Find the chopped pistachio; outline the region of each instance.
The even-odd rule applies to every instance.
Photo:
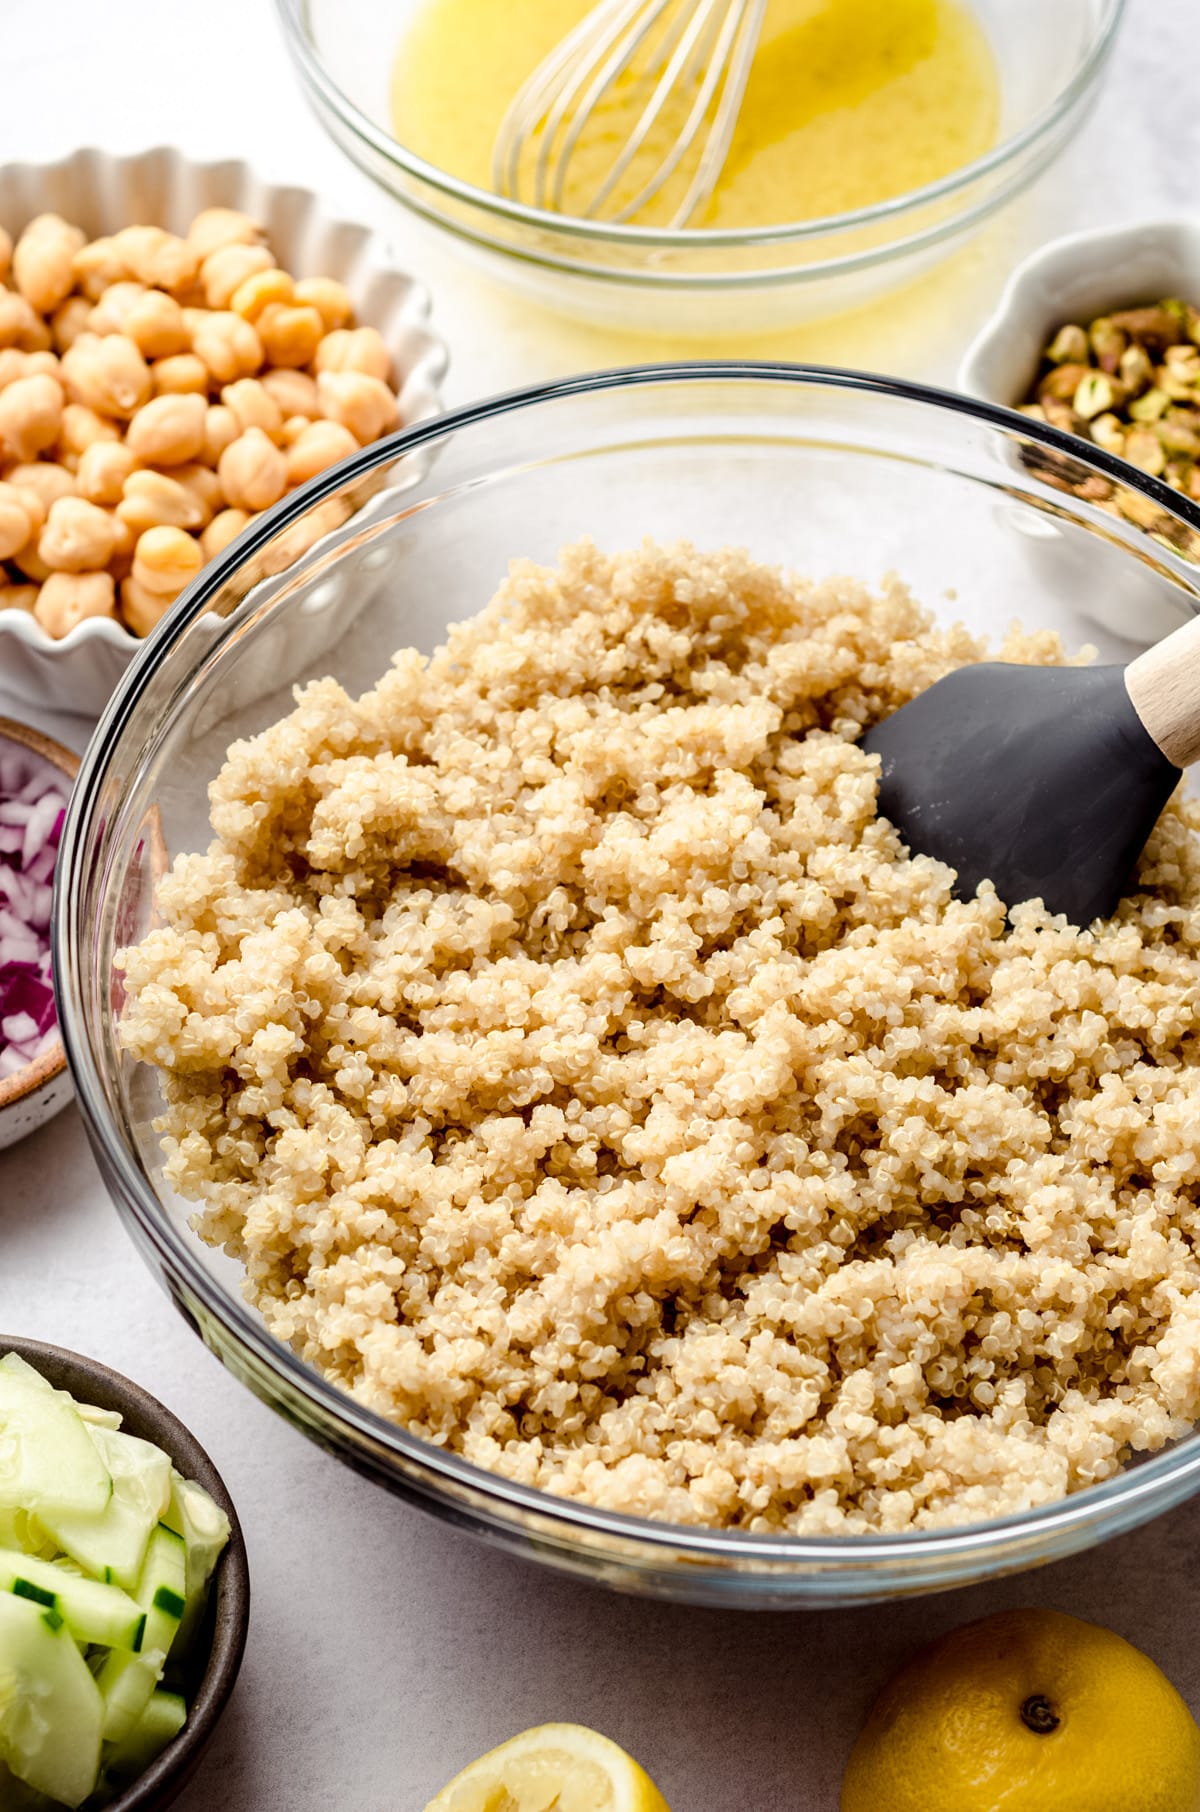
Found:
[[[1173,420],[1168,416],[1155,423],[1154,430],[1161,444],[1168,453],[1184,454],[1193,459],[1200,456],[1200,431],[1185,421]]]
[[[1127,404],[1127,413],[1134,421],[1146,423],[1156,421],[1165,413],[1169,405],[1169,399],[1165,391],[1156,386],[1136,397]]]
[[[1097,415],[1112,410],[1118,400],[1118,388],[1111,377],[1102,372],[1088,372],[1079,381],[1072,400],[1075,412],[1085,420],[1090,420]]]
[[[1075,323],[1067,323],[1060,328],[1046,350],[1045,357],[1055,364],[1086,364],[1089,358],[1089,345],[1086,329]]]
[[[1023,415],[1032,419],[1045,422],[1047,418],[1044,408],[1038,403],[1019,405],[1018,412]]]
[[[1121,381],[1134,394],[1146,389],[1152,382],[1154,369],[1152,360],[1143,346],[1136,344],[1130,344],[1121,355],[1118,368]]]
[[[1125,440],[1125,431],[1117,415],[1111,412],[1106,412],[1092,419],[1090,426],[1091,439],[1108,452],[1119,455],[1123,452]]]
[[[1082,425],[1070,403],[1051,397],[1045,397],[1042,405],[1046,421],[1051,425],[1064,432],[1077,433]]]
[[[1200,347],[1189,345],[1173,345],[1165,350],[1164,363],[1172,373],[1193,383],[1200,379]]]
[[[1089,329],[1089,337],[1093,352],[1101,369],[1111,374],[1117,370],[1120,358],[1128,343],[1126,335],[1116,326],[1111,318],[1101,316],[1092,322]]]
[[[1139,426],[1132,429],[1125,440],[1124,457],[1149,475],[1158,476],[1164,472],[1166,464],[1166,452],[1153,428]]]
[[[1189,339],[1200,346],[1200,310],[1188,303],[1187,307],[1186,328]]]
[[[1089,375],[1090,368],[1085,364],[1071,364],[1057,366],[1042,377],[1037,386],[1038,399],[1043,401],[1048,397],[1067,400],[1073,397],[1080,382]]]
[[[1183,492],[1187,492],[1190,475],[1194,468],[1191,460],[1178,458],[1168,458],[1163,475],[1165,481],[1173,487]]]
[[[1157,368],[1156,377],[1157,384],[1170,400],[1180,402],[1192,402],[1200,400],[1200,392],[1197,387],[1197,381],[1190,379],[1185,373],[1174,371],[1165,364]]]
[[[1166,304],[1161,303],[1115,312],[1109,319],[1110,324],[1136,341],[1148,346],[1169,347],[1185,338],[1182,320],[1177,318]]]
[[[1186,486],[1187,495],[1195,501],[1200,501],[1200,466],[1193,466],[1188,474]]]

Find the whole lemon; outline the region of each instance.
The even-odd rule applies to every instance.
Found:
[[[1001,1613],[952,1631],[917,1656],[890,1682],[874,1706],[852,1753],[842,1786],[841,1812],[1200,1812],[1200,1730],[1180,1695],[1150,1659],[1117,1634],[1064,1614],[1040,1608]]]

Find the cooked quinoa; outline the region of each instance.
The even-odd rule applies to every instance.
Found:
[[[875,763],[856,746],[862,728],[983,648],[961,629],[939,630],[899,583],[810,582],[760,567],[740,552],[651,547],[610,559],[585,542],[553,572],[518,562],[492,603],[429,658],[404,649],[372,692],[354,701],[330,678],[304,687],[286,719],[233,748],[211,791],[213,844],[176,860],[157,897],[162,923],[125,955],[124,1044],[162,1072],[167,1177],[198,1208],[194,1226],[244,1264],[247,1294],[273,1332],[365,1405],[484,1467],[560,1495],[679,1523],[830,1534],[950,1525],[1017,1511],[1091,1484],[1200,1419],[1200,1072],[1195,1028],[1200,930],[1200,817],[1179,799],[1168,807],[1117,917],[1080,932],[1027,903],[1010,913],[989,887],[958,903],[948,868],[907,851],[875,809]],[[1061,663],[1054,636],[1012,634],[1004,658]]]

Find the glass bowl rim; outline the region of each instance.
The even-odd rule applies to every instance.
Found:
[[[1070,76],[1050,103],[1019,131],[936,181],[859,209],[805,221],[750,228],[697,228],[669,229],[592,221],[521,204],[465,181],[413,153],[367,115],[333,79],[311,36],[308,0],[274,0],[285,41],[305,83],[354,137],[385,161],[452,200],[472,206],[505,221],[557,237],[619,245],[629,249],[657,247],[693,251],[766,246],[805,241],[897,219],[950,196],[1011,164],[1049,135],[1087,95],[1112,52],[1129,0],[1100,0],[1103,11],[1095,31]],[[870,249],[853,262],[882,261],[898,251],[895,243]],[[459,224],[424,206],[417,210],[443,225],[460,230]],[[829,261],[813,268],[816,275],[829,275]],[[967,213],[968,220],[989,211],[986,206]],[[502,244],[501,249],[522,256],[521,248]]]
[[[269,1333],[265,1324],[211,1275],[194,1249],[171,1225],[107,1112],[102,1081],[92,1061],[72,922],[89,866],[82,860],[113,745],[135,717],[144,685],[233,574],[284,529],[347,482],[436,440],[541,404],[634,387],[714,381],[788,383],[894,399],[969,418],[1065,454],[1153,500],[1200,534],[1200,506],[1100,448],[1000,405],[908,380],[847,369],[770,361],[698,360],[608,369],[509,392],[464,406],[378,441],[314,478],[270,509],[207,566],[148,637],[113,693],[84,753],[62,832],[54,891],[53,970],[60,1027],[87,1132],[117,1183],[117,1204],[157,1253],[174,1286],[181,1282],[233,1342],[294,1392],[341,1450],[346,1430],[387,1454],[387,1466],[372,1462],[373,1476],[396,1478],[396,1461],[405,1462],[428,1495],[517,1527],[526,1516],[574,1549],[594,1536],[646,1554],[672,1554],[702,1566],[762,1564],[786,1572],[810,1566],[830,1577],[853,1565],[932,1563],[1003,1547],[1007,1539],[1040,1536],[1043,1546],[1104,1523],[1115,1507],[1155,1501],[1175,1485],[1200,1490],[1200,1429],[1170,1449],[1056,1502],[978,1522],[890,1534],[778,1535],[661,1521],[598,1507],[520,1484],[424,1440],[355,1401]],[[205,649],[209,656],[223,644],[220,637]]]

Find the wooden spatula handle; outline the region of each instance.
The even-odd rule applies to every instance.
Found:
[[[1200,758],[1200,616],[1138,656],[1125,670],[1125,684],[1133,706],[1148,733],[1169,761],[1183,770]]]

